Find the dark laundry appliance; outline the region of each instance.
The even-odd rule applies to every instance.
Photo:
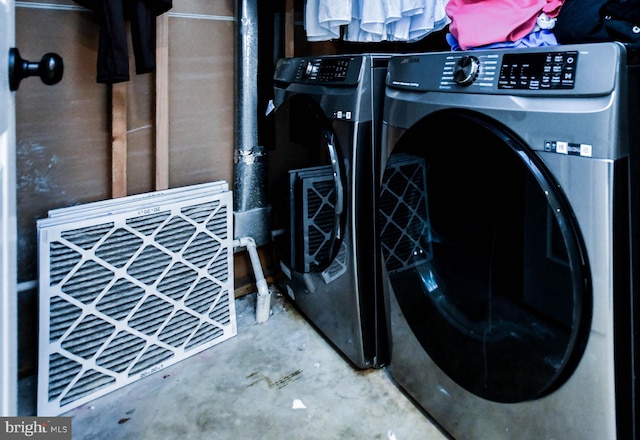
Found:
[[[638,439],[638,282],[637,273],[638,179],[637,154],[640,149],[637,53],[618,43],[596,43],[516,50],[499,49],[398,56],[389,61],[383,123],[383,174],[381,178],[379,223],[389,299],[391,344],[390,376],[455,439]]]
[[[381,54],[360,54],[280,59],[274,77],[274,100],[275,148],[269,152],[269,195],[273,210],[272,219],[274,246],[279,257],[283,275],[283,289],[299,310],[337,350],[358,368],[381,367],[387,363],[387,324],[382,298],[379,248],[375,238],[376,190],[380,164],[379,156],[382,105],[384,96],[386,68],[390,56]]]

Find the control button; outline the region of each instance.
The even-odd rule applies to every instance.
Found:
[[[556,153],[564,154],[568,154],[569,152],[569,146],[568,142],[561,141],[557,141],[556,144]]]

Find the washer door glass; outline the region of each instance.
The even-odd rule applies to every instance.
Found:
[[[470,392],[489,400],[510,403],[535,399],[553,391],[570,376],[584,350],[591,318],[591,295],[583,245],[569,205],[538,157],[503,126],[473,113],[444,111],[428,116],[402,135],[387,162],[382,184],[380,218],[383,253],[393,292],[412,330],[430,357],[450,378]]]
[[[275,118],[276,134],[276,147],[270,163],[271,195],[274,212],[274,229],[281,231],[274,239],[283,264],[300,273],[321,272],[329,266],[339,250],[344,231],[345,179],[337,138],[316,102],[306,95],[301,94],[292,96],[277,109]]]

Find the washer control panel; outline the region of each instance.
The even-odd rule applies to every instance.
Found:
[[[524,89],[529,90],[552,89],[573,89],[575,85],[578,51],[570,51],[566,52],[540,53],[529,53],[523,54],[507,53],[503,56],[498,79],[498,89]]]
[[[318,58],[316,59],[308,59],[302,60],[298,70],[296,79],[305,81],[332,82],[342,82],[346,80],[351,60],[350,58]]]

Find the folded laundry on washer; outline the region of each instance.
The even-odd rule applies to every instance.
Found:
[[[446,6],[446,12],[451,21],[447,38],[453,50],[465,50],[498,44],[498,47],[524,47],[558,45],[551,31],[564,0],[450,0]]]
[[[507,48],[514,49],[536,47],[557,46],[558,42],[553,31],[546,29],[538,29],[530,33],[524,37],[516,41],[507,41],[499,42],[477,47],[468,47],[467,50]],[[447,33],[446,36],[447,41],[453,51],[458,51],[463,50],[457,40],[451,33]]]

